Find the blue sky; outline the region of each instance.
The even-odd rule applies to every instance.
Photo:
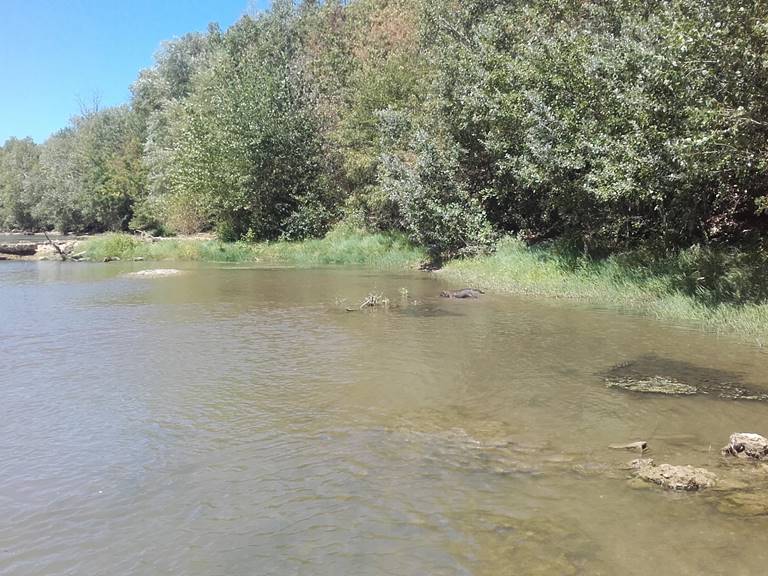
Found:
[[[150,66],[161,42],[194,31],[205,31],[209,22],[218,22],[224,30],[248,10],[262,9],[269,4],[267,0],[0,0],[0,145],[12,136],[31,136],[38,142],[44,141],[49,135],[68,124],[70,117],[78,113],[81,101],[90,103],[96,95],[102,107],[128,102],[130,94],[129,87],[141,69]]]

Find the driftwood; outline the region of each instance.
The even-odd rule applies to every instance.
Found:
[[[43,230],[43,232],[49,244],[52,245],[61,258],[62,261],[66,261],[67,257],[64,253],[50,238],[45,230]]]
[[[143,230],[135,230],[135,234],[141,237],[142,240],[144,241],[153,243],[161,240],[161,238],[154,236],[147,232]]]
[[[33,256],[37,251],[37,244],[24,242],[23,243],[7,244],[0,244],[0,253],[17,256]]]

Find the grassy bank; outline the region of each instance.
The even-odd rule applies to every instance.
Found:
[[[623,255],[597,261],[574,257],[553,248],[531,248],[516,240],[507,239],[490,255],[449,262],[438,274],[458,285],[476,286],[491,291],[571,299],[652,316],[669,322],[690,324],[712,332],[736,334],[761,345],[768,344],[768,304],[755,303],[768,301],[768,275],[764,269],[768,262],[755,260],[748,254],[735,252],[731,254],[690,250],[662,260]],[[168,239],[150,243],[128,234],[109,234],[88,239],[83,248],[92,260],[108,257],[127,259],[141,257],[147,260],[271,263],[310,267],[325,265],[359,265],[386,270],[412,268],[426,257],[425,253],[397,234],[369,234],[347,229],[337,229],[323,238],[299,242],[231,243],[198,239]]]
[[[598,261],[575,259],[548,248],[530,248],[515,240],[507,240],[491,255],[450,262],[439,274],[459,284],[474,285],[494,291],[558,298],[568,298],[649,315],[669,322],[692,324],[709,331],[736,334],[760,345],[768,344],[768,304],[758,304],[767,278],[752,277],[735,263],[721,261],[720,270],[705,257],[684,253],[661,261],[645,262],[619,257]]]
[[[82,248],[88,258],[99,261],[107,257],[126,259],[140,257],[146,260],[275,263],[309,267],[324,265],[359,265],[382,269],[397,269],[412,266],[425,258],[424,252],[410,244],[403,236],[395,234],[367,234],[352,230],[333,230],[322,239],[312,239],[299,242],[225,243],[216,240],[171,238],[149,243],[129,234],[108,234],[87,239]]]

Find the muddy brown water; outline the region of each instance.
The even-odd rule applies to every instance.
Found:
[[[725,400],[704,396],[665,398],[608,389],[600,375],[618,363],[655,356],[737,375],[752,388],[768,388],[765,349],[637,317],[556,302],[489,295],[470,301],[440,299],[440,289],[461,288],[424,273],[387,274],[356,270],[189,266],[183,275],[159,278],[125,276],[147,264],[64,264],[52,262],[13,262],[0,265],[0,575],[164,574],[209,575],[291,574],[356,575],[644,574],[763,574],[768,563],[768,517],[725,512],[703,493],[674,493],[633,487],[619,467],[634,456],[606,448],[611,444],[647,439],[656,462],[705,466],[718,473],[718,451],[733,431],[768,433],[768,403]],[[406,289],[410,305],[388,310],[345,312],[374,290],[399,303]]]

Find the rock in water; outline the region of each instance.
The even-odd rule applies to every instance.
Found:
[[[630,467],[636,470],[637,476],[642,480],[656,484],[671,490],[694,491],[714,486],[716,482],[716,476],[707,470],[690,466],[676,466],[668,464],[654,465],[653,459],[638,459],[630,462]]]
[[[609,448],[617,450],[636,450],[642,453],[647,449],[647,442],[643,441],[638,441],[625,444],[613,444],[609,445]]]
[[[459,290],[452,290],[442,291],[440,294],[441,297],[448,298],[457,298],[461,299],[468,298],[479,298],[479,295],[485,293],[481,290],[472,288],[466,288]]]
[[[660,376],[652,376],[645,378],[619,378],[612,380],[607,380],[608,387],[613,388],[618,388],[634,392],[673,395],[693,395],[700,392],[696,387],[673,379]]]
[[[148,269],[135,272],[127,274],[127,276],[132,277],[143,277],[148,278],[165,277],[174,276],[182,274],[182,271],[177,269],[163,269],[160,268],[156,269]]]
[[[649,355],[629,362],[618,364],[602,375],[608,387],[620,389],[636,393],[662,394],[670,396],[685,396],[699,394],[730,400],[768,401],[768,392],[760,388],[754,388],[743,383],[739,374],[698,366],[690,363]]]
[[[759,460],[768,459],[768,439],[758,434],[752,433],[735,433],[730,436],[729,444],[721,450],[722,454],[726,456],[734,456]]]
[[[734,492],[724,496],[718,505],[718,509],[723,512],[737,514],[741,516],[768,516],[768,494],[763,490],[753,492]]]

